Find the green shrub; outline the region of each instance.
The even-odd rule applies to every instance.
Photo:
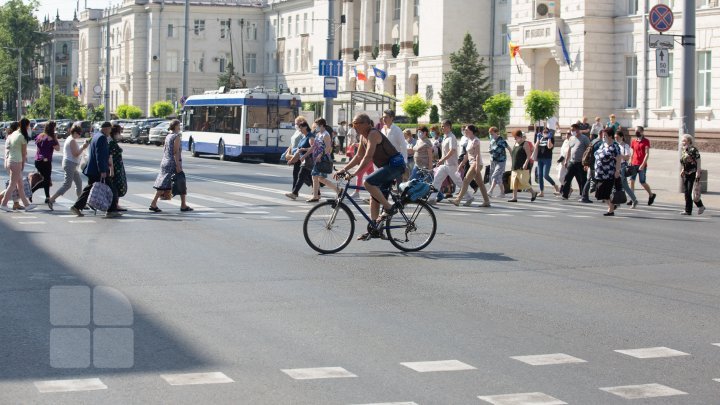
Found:
[[[174,110],[173,104],[169,101],[158,101],[152,105],[151,109],[151,113],[153,117],[164,118],[172,114]]]

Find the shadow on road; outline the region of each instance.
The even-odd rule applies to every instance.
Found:
[[[183,340],[162,326],[155,320],[143,316],[137,308],[133,308],[134,313],[131,326],[134,336],[134,365],[130,368],[94,368],[92,362],[88,368],[52,368],[50,361],[50,334],[53,327],[50,322],[50,288],[56,286],[86,286],[91,289],[98,286],[93,280],[89,280],[75,268],[67,266],[64,261],[37,243],[35,233],[13,230],[7,223],[0,221],[0,235],[4,236],[0,247],[0,257],[2,261],[0,268],[0,380],[19,380],[26,379],[39,380],[72,378],[83,376],[101,376],[106,374],[162,372],[202,368],[209,363],[191,347],[191,343]],[[74,252],[81,257],[102,256],[102,250],[113,248],[97,243],[97,251],[89,251]],[[98,273],[98,279],[106,272],[122,272],[121,268],[104,268],[98,267],[91,270]],[[92,332],[97,328],[91,320],[89,325],[80,327]]]
[[[506,262],[515,261],[517,260],[500,253],[477,252],[441,251],[436,252],[424,251],[412,253],[400,252],[374,252],[352,253],[337,253],[331,256],[336,257],[359,258],[380,258],[403,257],[408,257],[435,260],[457,260],[459,261],[468,260],[501,261]]]

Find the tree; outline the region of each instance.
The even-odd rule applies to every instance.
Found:
[[[438,108],[436,105],[432,105],[430,111],[429,117],[430,123],[439,123],[440,119],[439,117]]]
[[[67,96],[60,92],[59,88],[56,85],[55,92],[55,106],[56,118],[82,119],[81,105],[75,97],[71,96]],[[34,100],[32,105],[28,109],[28,115],[32,117],[50,118],[50,108],[51,94],[49,86],[41,86],[40,91],[40,96]]]
[[[93,109],[88,109],[87,114],[87,119],[91,121],[103,121],[104,119],[104,115],[105,109],[104,105],[101,104]]]
[[[442,110],[445,117],[457,122],[483,122],[485,117],[482,106],[485,101],[490,95],[490,84],[485,74],[486,67],[480,57],[470,34],[465,36],[462,48],[450,55],[451,70],[444,74],[442,88],[440,93]]]
[[[228,63],[225,72],[221,73],[218,77],[218,82],[217,80],[218,87],[224,87],[227,89],[242,88],[246,87],[246,83],[244,79],[238,76],[235,71],[234,67],[232,63]]]
[[[116,109],[116,113],[119,118],[124,119],[128,118],[127,116],[127,112],[130,105],[124,104],[120,104],[122,105],[118,105]]]
[[[418,94],[415,94],[410,96],[406,96],[402,103],[402,108],[405,113],[409,116],[411,123],[417,123],[418,117],[425,115],[427,111],[430,107],[430,102],[427,101]]]
[[[33,64],[40,57],[34,52],[44,40],[44,34],[40,33],[40,25],[32,12],[39,7],[38,1],[32,0],[25,2],[21,0],[7,0],[0,8],[0,94],[16,94],[18,73],[17,69],[18,53],[17,49],[21,50],[23,70],[27,72]],[[33,87],[33,77],[29,75],[22,75],[22,88],[30,91]],[[9,105],[13,105],[14,97],[9,100]]]
[[[512,105],[512,101],[510,97],[507,93],[499,93],[488,98],[483,105],[483,109],[487,117],[487,121],[490,126],[494,126],[499,129],[500,133],[504,133],[506,124],[509,120],[509,115]]]
[[[168,116],[173,113],[174,109],[172,103],[168,101],[158,101],[152,105],[151,109],[151,113],[153,117],[159,117],[163,118]]]
[[[531,90],[524,100],[526,114],[534,125],[539,121],[555,115],[557,110],[559,107],[559,93],[551,91]]]
[[[117,106],[116,113],[119,118],[126,119],[135,119],[139,118],[143,115],[142,110],[138,107],[131,105],[126,104],[122,104]]]
[[[65,118],[75,120],[84,120],[87,114],[83,111],[83,107],[84,108],[77,98],[70,96],[65,96],[65,105],[58,108],[56,104],[57,118]],[[56,97],[57,100],[57,94]]]

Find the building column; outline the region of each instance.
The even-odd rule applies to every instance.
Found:
[[[399,28],[400,34],[400,50],[399,57],[414,57],[413,44],[414,46],[413,35],[414,11],[414,0],[402,0],[401,7],[401,15]]]
[[[360,33],[360,41],[359,54],[360,52],[359,60],[364,62],[372,58],[373,39],[373,32],[374,0],[361,0]]]
[[[354,51],[353,44],[354,46],[354,2],[351,0],[343,0],[343,5],[342,12],[346,19],[346,22],[343,28],[341,49],[343,54],[342,59],[346,64],[354,61],[353,53]]]
[[[392,42],[393,10],[392,5],[394,0],[380,0],[379,43],[379,50],[378,59],[381,60],[392,58]]]

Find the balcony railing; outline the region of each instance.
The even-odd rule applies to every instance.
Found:
[[[520,43],[524,48],[545,48],[554,47],[558,42],[558,25],[559,19],[553,18],[544,18],[546,19],[536,20],[526,23],[521,26],[521,35],[522,35]]]

